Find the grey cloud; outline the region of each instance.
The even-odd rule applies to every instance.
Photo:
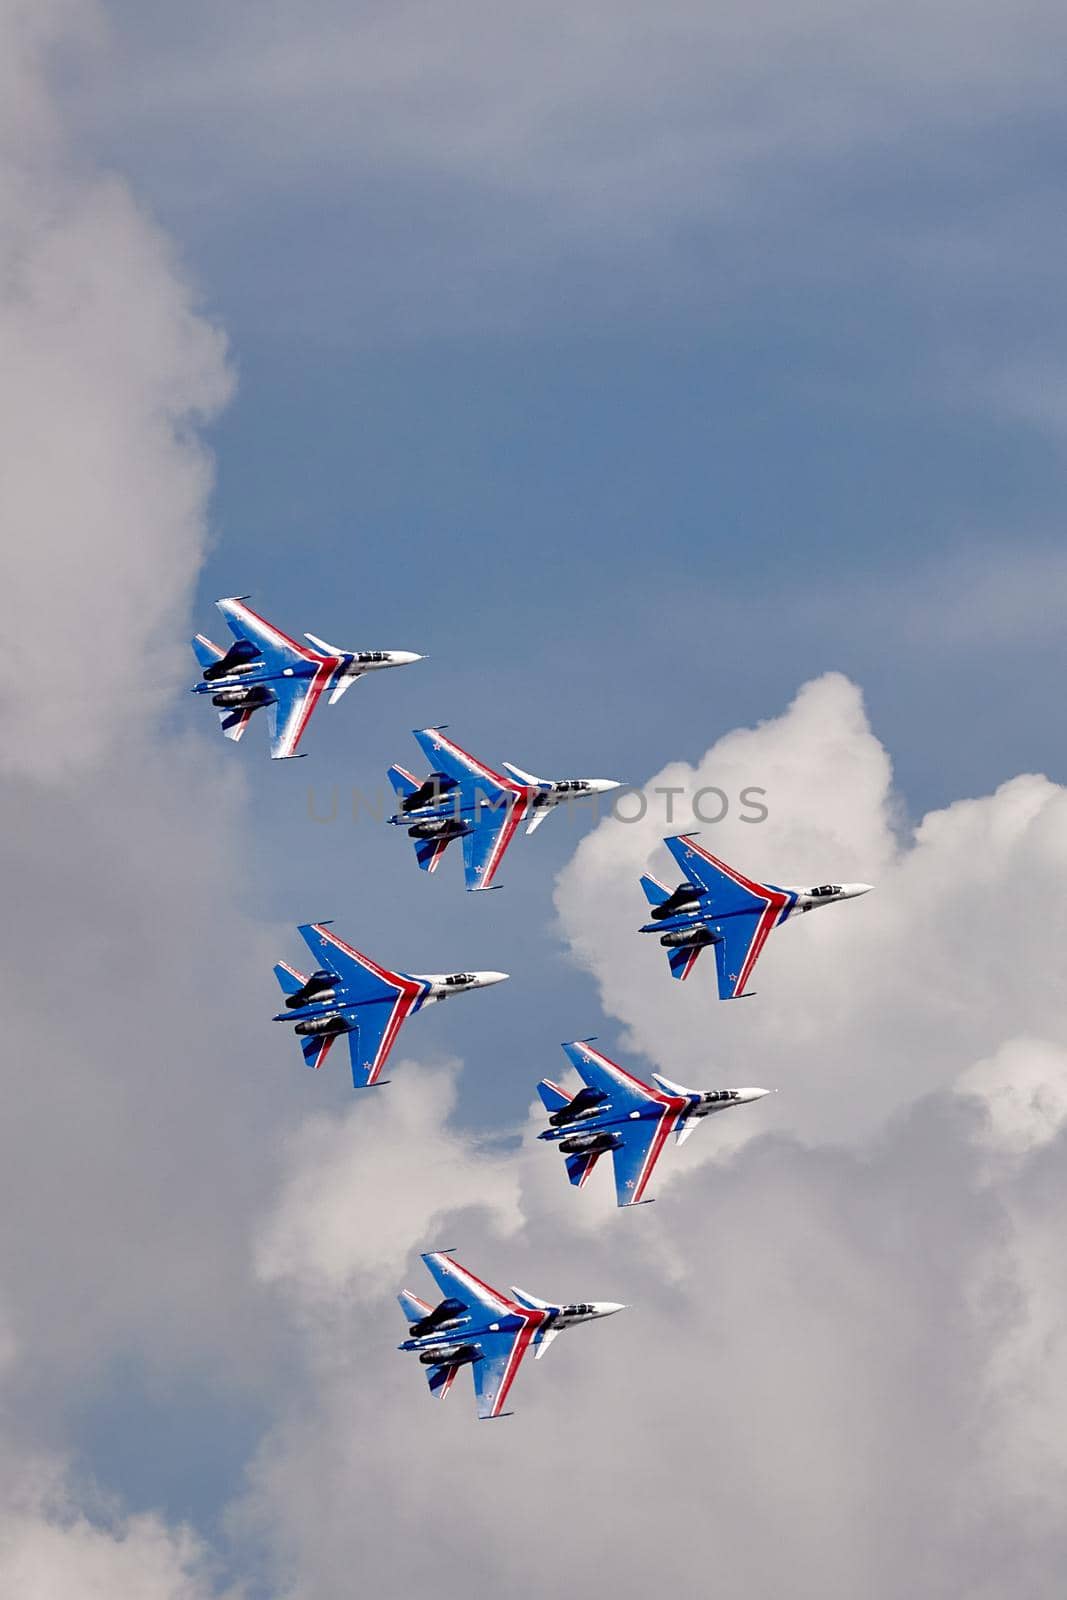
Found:
[[[334,1321],[308,1340],[314,1399],[302,1393],[262,1452],[243,1514],[246,1537],[267,1537],[302,1597],[327,1597],[356,1565],[379,1594],[400,1596],[430,1584],[449,1595],[479,1583],[519,1597],[543,1592],[546,1571],[630,1596],[669,1586],[683,1596],[704,1594],[712,1572],[717,1592],[733,1596],[996,1596],[1006,1585],[1029,1598],[1055,1595],[1064,1552],[1058,1517],[1020,1468],[1035,1458],[1017,1435],[1010,1469],[1000,1453],[1014,1399],[993,1374],[1030,1320],[1024,1274],[1041,1229],[1014,1206],[1011,1183],[988,1183],[974,1100],[938,1095],[920,1100],[862,1155],[770,1136],[753,1142],[724,1169],[705,1168],[643,1211],[617,1215],[593,1236],[533,1218],[519,1236],[500,1242],[473,1212],[448,1219],[449,1238],[479,1272],[548,1294],[613,1295],[633,1303],[621,1318],[571,1334],[517,1380],[514,1419],[492,1427],[474,1421],[465,1385],[439,1405],[428,1400],[420,1374],[390,1349],[400,1321],[391,1299],[339,1297]],[[1062,1268],[1046,1261],[1046,1278],[1062,1289]],[[1040,1366],[1032,1359],[1028,1381],[1042,1391]]]
[[[1004,282],[987,257],[1011,248],[1013,266],[1050,305],[1056,279],[1041,248],[1014,249],[1004,236],[1036,241],[1049,207],[1038,192],[1021,228],[1004,230],[1002,206],[1025,207],[1035,175],[998,182],[984,139],[1005,159],[1022,119],[1059,113],[1057,62],[1065,41],[1061,9],[1042,0],[1024,8],[994,0],[969,8],[965,27],[951,4],[853,6],[825,0],[747,8],[731,4],[493,6],[473,0],[447,10],[421,4],[220,9],[200,2],[177,13],[114,0],[109,45],[75,97],[87,139],[132,165],[193,237],[213,218],[204,249],[241,252],[254,239],[266,298],[308,337],[328,338],[371,343],[442,331],[510,332],[566,314],[599,325],[634,311],[718,321],[762,285],[821,298],[831,283],[844,302],[876,285],[922,297],[938,284],[942,310],[981,306],[982,347],[1004,350],[1005,317],[991,327],[986,301]],[[964,317],[968,332],[940,325],[937,354],[973,359],[976,321]],[[1004,197],[992,214],[977,214],[970,193],[977,184]],[[850,341],[861,345],[869,307],[852,301]],[[275,226],[280,196],[288,196],[298,236]],[[896,200],[901,169],[918,194],[903,214]],[[927,207],[918,192],[927,177],[943,201]],[[292,295],[292,273],[306,286],[306,298]]]

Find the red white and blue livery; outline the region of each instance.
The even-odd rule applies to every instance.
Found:
[[[427,778],[420,779],[398,764],[389,769],[389,777],[401,806],[389,822],[406,828],[415,847],[418,864],[425,871],[434,872],[450,842],[462,838],[465,882],[468,892],[491,888],[506,851],[522,825],[530,835],[557,806],[592,800],[621,786],[616,780],[601,779],[542,780],[505,761],[499,773],[458,746],[438,727],[413,732],[432,770]]]
[[[391,971],[342,940],[326,922],[299,926],[299,931],[317,964],[309,975],[283,962],[273,968],[285,997],[285,1009],[272,1020],[294,1024],[306,1066],[321,1069],[336,1038],[347,1037],[354,1088],[366,1088],[382,1082],[381,1074],[406,1018],[430,1004],[505,981],[508,973],[489,971],[422,975]]]
[[[257,709],[267,711],[272,759],[291,758],[319,702],[335,704],[353,683],[367,673],[416,662],[424,657],[408,651],[372,650],[350,651],[331,645],[313,634],[304,634],[305,644],[296,641],[253,611],[241,597],[218,600],[217,604],[235,638],[226,652],[201,633],[191,643],[202,670],[202,679],[191,692],[210,696],[226,738],[239,741]]]
[[[426,1370],[430,1393],[443,1399],[463,1365],[471,1368],[479,1418],[487,1420],[511,1414],[504,1409],[522,1359],[532,1350],[538,1360],[563,1329],[615,1314],[626,1307],[614,1302],[551,1304],[513,1286],[508,1294],[493,1288],[455,1261],[450,1252],[438,1251],[421,1256],[444,1298],[435,1307],[406,1290],[397,1297],[409,1325],[409,1337],[397,1348],[415,1353]]]
[[[537,1089],[547,1112],[549,1126],[538,1137],[556,1144],[565,1157],[567,1174],[572,1185],[582,1189],[601,1156],[611,1153],[618,1207],[645,1202],[650,1179],[669,1141],[681,1145],[705,1117],[762,1098],[772,1091],[757,1087],[699,1091],[688,1089],[658,1074],[653,1074],[654,1084],[648,1085],[602,1054],[587,1040],[562,1045],[583,1084],[575,1093],[546,1078]]]
[[[640,932],[658,934],[667,952],[672,976],[684,981],[691,973],[702,948],[714,948],[720,1000],[747,996],[749,979],[771,931],[797,914],[868,893],[871,886],[863,883],[829,884],[812,887],[780,887],[753,880],[705,850],[691,834],[667,837],[664,841],[684,875],[682,883],[672,890],[651,875],[641,877],[641,884],[651,908],[651,921],[642,926]]]

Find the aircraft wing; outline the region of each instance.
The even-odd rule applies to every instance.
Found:
[[[448,1252],[431,1252],[423,1254],[422,1259],[445,1297],[452,1297],[461,1301],[468,1307],[476,1306],[495,1317],[505,1317],[523,1313],[523,1308],[507,1296],[489,1286],[460,1264]]]
[[[644,1197],[649,1180],[670,1134],[677,1126],[679,1111],[667,1101],[658,1118],[647,1118],[636,1120],[621,1130],[622,1145],[611,1152],[613,1158],[617,1203],[620,1207],[640,1203]]]
[[[222,599],[216,604],[236,638],[249,641],[259,649],[264,664],[269,672],[274,672],[320,661],[326,658],[308,646],[293,639],[255,612],[240,599]]]
[[[301,925],[298,930],[321,968],[337,975],[344,990],[344,1003],[355,1004],[388,999],[407,988],[419,994],[426,986],[408,975],[387,969],[354,948],[334,933],[328,923]]]
[[[271,759],[286,759],[292,757],[312,715],[322,696],[333,680],[338,663],[331,658],[321,663],[312,676],[273,679],[271,686],[274,699],[267,707]]]
[[[476,1341],[481,1351],[481,1359],[471,1365],[479,1418],[483,1420],[492,1419],[502,1415],[509,1391],[522,1361],[531,1347],[540,1318],[530,1318],[516,1331],[503,1331],[480,1335]]]
[[[658,1104],[668,1104],[671,1098],[643,1083],[584,1041],[565,1043],[563,1048],[584,1082],[592,1088],[604,1091],[613,1110],[628,1113],[635,1111],[647,1111]]]
[[[740,915],[731,916],[719,923],[709,921],[709,926],[719,941],[714,946],[720,1000],[744,996],[746,986],[769,934],[779,919],[780,911],[774,905]]]
[[[703,895],[709,897],[716,914],[725,915],[752,909],[762,909],[771,895],[781,895],[782,891],[774,890],[751,879],[712,855],[687,834],[666,838],[664,842],[687,880],[695,885]]]
[[[462,838],[463,847],[465,886],[469,892],[490,888],[498,868],[528,808],[528,801],[524,791],[503,796],[498,806],[483,806],[476,808],[474,821]]]
[[[403,1010],[402,1002],[399,998],[393,1006],[377,1005],[356,1008],[357,1028],[347,1034],[353,1085],[357,1089],[372,1086],[377,1083],[399,1032],[400,1026],[411,1009]]]
[[[389,971],[340,939],[324,924],[301,925],[299,931],[321,967],[338,974],[343,992],[340,1000],[344,1008],[355,1011],[357,1029],[348,1035],[354,1087],[366,1087],[376,1082],[403,1023],[425,995],[427,984],[408,975]]]
[[[414,736],[432,768],[445,774],[463,786],[465,801],[480,792],[489,800],[496,801],[507,793],[522,792],[523,786],[482,763],[445,736],[439,728],[415,730]]]

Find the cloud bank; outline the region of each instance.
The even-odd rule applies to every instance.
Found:
[[[641,914],[635,875],[656,855],[655,830],[605,821],[584,840],[558,882],[560,926],[626,1032],[618,1054],[703,1086],[775,1081],[782,1095],[705,1127],[659,1173],[656,1206],[616,1213],[606,1176],[579,1195],[566,1187],[557,1156],[531,1137],[503,1164],[442,1122],[453,1079],[409,1071],[372,1113],[312,1124],[289,1146],[290,1171],[262,1231],[260,1262],[304,1336],[309,1383],[264,1444],[240,1515],[302,1596],[326,1600],[356,1565],[379,1594],[402,1596],[428,1584],[457,1594],[472,1578],[516,1596],[542,1593],[546,1561],[573,1586],[705,1594],[711,1561],[717,1592],[732,1596],[997,1596],[1010,1591],[1051,1600],[1063,1583],[1064,1267],[1056,1245],[1067,1149],[1067,1037],[1056,968],[1061,924],[1052,887],[1063,848],[1064,791],[1027,775],[909,825],[892,793],[890,760],[867,723],[858,688],[834,674],[805,686],[782,717],[726,736],[695,762],[671,764],[647,786],[764,779],[772,814],[762,826],[724,825],[714,844],[748,870],[780,878],[872,877],[876,893],[779,932],[762,960],[757,999],[721,1006],[706,971],[677,986],[632,929]],[[419,1374],[389,1348],[403,1333],[391,1290],[425,1287],[411,1248],[456,1245],[478,1272],[546,1294],[628,1300],[626,1316],[572,1334],[518,1381],[515,1420],[493,1429],[475,1423],[463,1383],[443,1406],[429,1402]],[[1009,945],[1036,921],[1041,930],[1014,962],[981,936],[992,910]]]

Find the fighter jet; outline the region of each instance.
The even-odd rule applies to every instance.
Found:
[[[421,1257],[445,1298],[434,1308],[415,1295],[403,1290],[397,1298],[409,1323],[409,1337],[397,1348],[418,1353],[420,1363],[426,1367],[430,1393],[443,1399],[462,1365],[471,1366],[479,1418],[485,1420],[511,1414],[502,1409],[521,1361],[532,1346],[538,1360],[561,1330],[616,1313],[626,1307],[610,1302],[554,1305],[512,1286],[509,1297],[487,1285],[453,1259],[449,1251],[426,1253]]]
[[[211,696],[225,737],[238,742],[256,709],[267,708],[272,759],[291,758],[312,714],[324,694],[332,705],[364,674],[419,661],[424,657],[408,651],[370,650],[348,651],[332,645],[308,632],[304,636],[313,648],[300,644],[253,612],[241,597],[218,600],[217,604],[236,639],[226,652],[201,633],[191,643],[202,670],[202,679],[191,692]]]
[[[312,974],[305,974],[283,962],[273,968],[285,997],[285,1009],[272,1020],[294,1024],[306,1065],[320,1069],[335,1039],[344,1034],[348,1039],[354,1088],[363,1088],[385,1081],[379,1077],[404,1021],[424,1006],[506,980],[508,973],[492,971],[413,975],[386,969],[330,932],[328,923],[316,923],[298,929],[318,964]]]
[[[440,727],[413,732],[433,770],[423,781],[396,764],[389,769],[389,777],[400,802],[400,812],[387,820],[406,829],[414,842],[419,868],[433,873],[452,839],[463,838],[465,887],[472,892],[491,887],[500,863],[521,822],[525,821],[530,835],[553,809],[563,803],[602,794],[620,787],[618,781],[603,779],[542,780],[508,763],[502,763],[508,777],[489,768],[447,738]]]
[[[784,888],[756,882],[704,850],[690,834],[668,837],[664,841],[684,874],[684,881],[673,891],[654,877],[644,875],[640,882],[651,907],[652,920],[640,928],[641,933],[656,933],[667,950],[672,976],[683,980],[688,977],[702,948],[711,944],[715,950],[720,1000],[746,996],[746,985],[770,932],[794,915],[869,892],[871,885],[859,883]]]
[[[770,1091],[756,1086],[703,1092],[687,1089],[658,1074],[651,1074],[658,1089],[645,1084],[590,1046],[590,1041],[578,1041],[562,1045],[585,1085],[574,1094],[545,1078],[537,1089],[548,1113],[549,1126],[538,1138],[557,1143],[566,1160],[566,1170],[571,1183],[581,1189],[603,1153],[612,1152],[617,1202],[620,1207],[641,1203],[653,1171],[672,1133],[680,1146],[706,1116],[765,1097]]]

